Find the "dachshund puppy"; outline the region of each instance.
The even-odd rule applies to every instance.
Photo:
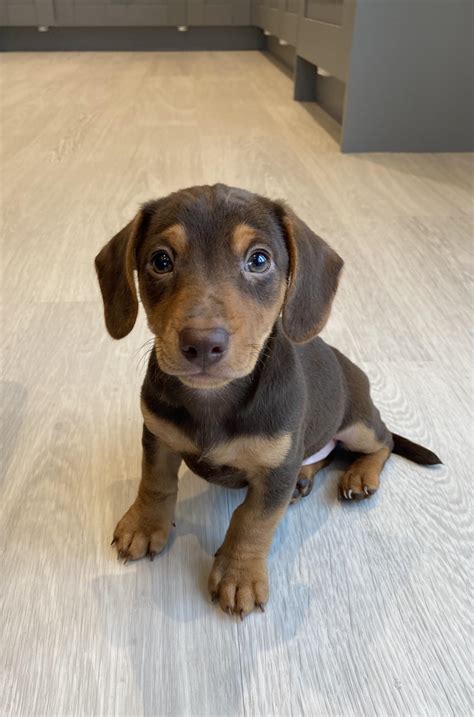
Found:
[[[244,617],[257,606],[263,610],[269,596],[267,558],[274,532],[290,502],[309,494],[315,475],[327,462],[336,443],[358,455],[340,480],[340,497],[346,500],[366,499],[378,489],[381,471],[392,451],[424,465],[441,462],[432,452],[389,431],[370,397],[369,382],[363,371],[317,336],[327,322],[343,264],[342,259],[285,205],[246,191],[221,185],[188,188],[144,205],[134,219],[107,243],[95,260],[105,311],[105,322],[110,335],[119,340],[133,329],[139,308],[134,273],[136,270],[140,295],[155,342],[140,396],[144,423],[142,477],[137,498],[115,528],[113,541],[121,558],[132,561],[148,555],[151,559],[165,547],[173,523],[178,489],[178,470],[182,460],[200,477],[226,487],[247,488],[246,498],[233,514],[224,542],[217,552],[209,579],[209,591],[224,611]]]

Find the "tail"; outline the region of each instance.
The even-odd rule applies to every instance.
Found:
[[[413,442],[402,436],[392,433],[394,444],[392,452],[402,456],[418,464],[425,465],[433,465],[442,464],[442,462],[436,454],[429,450]]]

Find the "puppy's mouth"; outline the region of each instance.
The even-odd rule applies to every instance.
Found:
[[[218,371],[214,370],[210,367],[198,370],[190,371],[183,371],[182,368],[178,368],[167,366],[165,362],[159,361],[160,368],[163,372],[176,378],[187,387],[199,389],[213,389],[220,388],[248,373],[248,371],[243,372],[225,371],[225,366],[220,366]]]
[[[259,354],[253,349],[246,357],[247,361],[237,362],[226,356],[224,360],[206,365],[190,365],[166,354],[162,346],[155,342],[155,352],[159,367],[164,373],[175,377],[185,386],[197,389],[213,389],[220,388],[238,379],[246,376],[252,372]]]
[[[210,372],[202,371],[198,373],[184,374],[176,374],[177,378],[187,387],[200,389],[211,389],[220,388],[226,385],[233,380],[233,377],[223,377],[212,375]]]

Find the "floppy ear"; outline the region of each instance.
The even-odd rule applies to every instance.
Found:
[[[95,265],[104,304],[105,323],[108,331],[113,338],[118,339],[125,337],[133,329],[138,313],[138,304],[137,293],[133,273],[135,266],[135,252],[136,242],[142,220],[142,211],[140,211],[134,219],[128,224],[105,245],[95,259]]]
[[[343,261],[335,251],[288,208],[281,204],[277,204],[278,213],[285,234],[289,255],[290,265],[289,282],[284,303],[282,320],[285,333],[294,343],[304,343],[319,333],[326,324],[337,288]]]

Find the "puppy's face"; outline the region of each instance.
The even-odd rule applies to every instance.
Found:
[[[163,372],[176,376],[186,385],[198,389],[216,388],[252,372],[282,308],[285,330],[294,340],[303,341],[314,335],[325,321],[337,283],[337,277],[342,263],[337,255],[286,208],[260,196],[221,185],[210,187],[195,187],[146,204],[134,220],[109,242],[95,260],[104,299],[107,326],[114,337],[119,338],[131,330],[137,311],[133,269],[137,271],[140,294],[150,329],[156,337],[155,348],[158,364]],[[318,298],[304,279],[318,281],[318,272],[321,276]],[[307,272],[311,264],[314,274],[311,278]],[[313,299],[316,305],[307,307]]]
[[[195,191],[181,192],[162,204],[154,202],[145,208],[148,220],[144,237],[138,248],[136,261],[140,293],[151,331],[156,335],[155,350],[160,368],[166,373],[178,376],[183,383],[193,387],[214,387],[248,374],[252,371],[281,309],[286,289],[289,261],[284,236],[270,203],[255,196],[203,188]]]

